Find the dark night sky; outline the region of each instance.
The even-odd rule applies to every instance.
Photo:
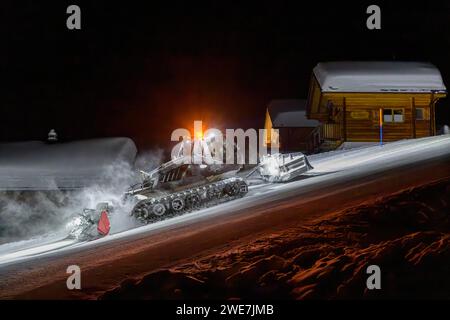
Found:
[[[116,3],[109,1],[2,1],[0,20],[1,47],[0,54],[0,75],[2,82],[0,109],[0,141],[43,139],[50,128],[55,128],[63,140],[110,136],[129,136],[142,148],[168,145],[172,129],[179,127],[191,127],[195,119],[204,120],[207,126],[235,128],[262,127],[266,102],[275,98],[305,98],[312,69],[319,61],[336,60],[429,60],[440,68],[446,84],[450,88],[450,5],[444,1],[426,2],[419,4],[408,2],[392,4],[376,2],[382,8],[382,30],[370,31],[365,26],[367,6],[373,2],[348,3],[340,0],[330,5],[320,0],[307,5],[299,1],[221,1],[149,1],[143,2],[123,1]],[[69,31],[66,27],[66,7],[77,3],[82,9],[82,31]],[[438,123],[450,123],[450,101],[444,101],[438,107]]]

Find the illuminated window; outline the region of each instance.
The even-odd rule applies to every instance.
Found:
[[[383,121],[387,123],[399,123],[404,122],[404,113],[403,109],[383,109]]]

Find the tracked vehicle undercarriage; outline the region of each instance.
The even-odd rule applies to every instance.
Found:
[[[242,197],[248,192],[248,187],[246,182],[241,178],[234,177],[219,181],[208,183],[198,187],[189,188],[182,191],[158,196],[159,197],[149,197],[138,202],[133,209],[131,214],[137,218],[140,222],[147,223],[154,222],[171,217],[175,216],[201,208],[216,205],[220,203]]]

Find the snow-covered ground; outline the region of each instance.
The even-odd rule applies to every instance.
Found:
[[[249,192],[244,198],[163,221],[153,224],[125,230],[118,228],[119,232],[113,233],[106,237],[94,241],[78,243],[71,240],[61,240],[65,237],[60,234],[48,235],[25,241],[0,245],[0,265],[4,265],[53,254],[70,253],[71,250],[90,248],[111,241],[153,232],[164,229],[170,229],[188,223],[192,223],[228,214],[232,211],[238,209],[250,209],[256,204],[273,201],[294,194],[299,194],[304,190],[319,185],[323,186],[344,179],[349,179],[353,176],[369,175],[379,171],[410,165],[429,159],[430,160],[444,156],[450,156],[450,134],[413,140],[404,140],[387,144],[382,146],[364,146],[359,148],[347,150],[338,150],[315,155],[309,157],[310,161],[314,168],[308,172],[308,178],[282,184],[259,184],[250,187]],[[123,219],[123,217],[114,218],[114,215],[111,219],[112,226],[116,222],[115,219]]]
[[[334,171],[341,171],[355,168],[369,164],[372,166],[384,166],[390,163],[401,161],[412,162],[428,158],[446,154],[450,152],[450,135],[441,135],[443,136],[429,137],[412,140],[402,140],[383,145],[369,146],[346,150],[340,150],[319,154],[309,157],[311,163],[313,164],[314,168],[310,173],[322,173]]]
[[[136,158],[137,150],[135,144],[130,138],[106,138],[51,144],[40,141],[36,141],[5,143],[0,143],[0,190],[48,190],[81,188],[97,183],[108,183],[112,173],[116,168],[118,164],[131,168]]]

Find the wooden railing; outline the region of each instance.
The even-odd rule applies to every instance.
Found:
[[[326,123],[321,127],[322,133],[321,131],[321,136],[323,140],[341,140],[342,138],[342,127],[340,123]]]

